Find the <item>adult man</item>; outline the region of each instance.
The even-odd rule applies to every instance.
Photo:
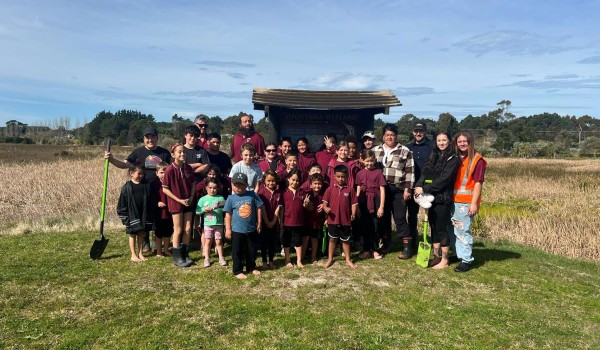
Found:
[[[242,115],[240,121],[240,127],[239,132],[234,135],[231,146],[231,153],[233,158],[234,164],[242,159],[240,150],[242,145],[246,143],[251,143],[255,148],[257,156],[264,154],[265,147],[265,143],[264,139],[260,134],[255,132],[253,121],[252,117],[248,115]]]
[[[144,177],[148,182],[152,182],[157,179],[156,170],[156,165],[161,162],[171,163],[172,158],[170,153],[168,150],[158,146],[158,133],[155,128],[149,126],[144,128],[143,133],[143,138],[144,146],[134,149],[128,157],[124,160],[115,159],[111,152],[105,152],[104,157],[108,159],[110,163],[119,168],[124,169],[130,168],[131,166],[140,165],[144,166]],[[144,241],[143,252],[146,253],[150,251],[149,238],[148,232],[146,232]]]
[[[394,124],[389,123],[384,125],[383,130],[383,144],[373,148],[378,164],[382,171],[387,183],[386,192],[384,217],[382,221],[387,225],[390,221],[390,214],[393,215],[397,233],[403,242],[403,251],[398,257],[401,259],[409,259],[412,254],[412,240],[406,219],[406,202],[412,195],[414,180],[412,152],[407,147],[403,146],[397,142],[397,137],[398,129]],[[391,234],[383,239],[384,246],[383,248],[384,252],[389,249],[391,241]],[[390,227],[386,232],[392,231]]]
[[[199,136],[197,140],[197,145],[207,150],[209,148],[207,136],[208,132],[208,116],[201,114],[199,114],[196,118],[194,123],[197,128],[198,128],[199,132]]]
[[[144,146],[134,149],[131,153],[125,160],[121,160],[114,158],[111,152],[105,152],[105,158],[107,158],[111,164],[122,169],[126,169],[136,165],[143,165],[145,170],[144,177],[148,182],[152,182],[157,178],[156,173],[156,165],[161,162],[171,163],[171,155],[168,150],[158,146],[158,133],[155,128],[149,126],[144,128],[143,133],[143,138]]]
[[[413,154],[414,168],[414,174],[415,182],[419,180],[423,169],[429,158],[433,148],[432,144],[426,135],[427,128],[425,123],[417,122],[413,127],[412,136],[413,134],[414,141],[409,143],[407,146]],[[416,238],[418,234],[417,227],[417,218],[420,206],[415,202],[413,196],[407,201],[408,223],[413,241],[413,246],[416,246],[417,242]]]
[[[232,167],[231,159],[229,157],[226,153],[220,151],[221,137],[219,133],[212,133],[208,134],[207,138],[209,147],[207,150],[208,157],[211,164],[215,164],[219,169],[221,173],[226,176],[228,175]]]

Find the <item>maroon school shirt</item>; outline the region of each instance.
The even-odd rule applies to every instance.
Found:
[[[308,210],[306,207],[304,211],[305,215],[305,227],[312,229],[322,229],[325,219],[325,215],[324,211],[317,212],[317,207],[322,204],[324,191],[323,190],[316,194],[312,191],[308,192],[310,202],[313,204],[313,210]]]
[[[327,172],[326,176],[333,184],[336,180],[335,181],[334,171],[335,167],[339,165],[343,165],[347,167],[348,171],[348,176],[345,182],[352,188],[354,188],[356,175],[359,170],[354,161],[350,160],[343,162],[332,159],[328,164],[326,170]]]
[[[157,216],[162,219],[167,219],[171,218],[171,214],[169,213],[167,205],[168,201],[168,198],[164,192],[162,187],[162,183],[158,177],[152,184],[153,189],[155,193],[155,198],[157,198],[157,201],[165,204],[165,207],[158,207]]]
[[[273,218],[276,210],[279,205],[283,205],[283,197],[281,192],[276,190],[272,192],[264,185],[260,185],[259,190],[257,194],[263,202],[267,217],[270,222]]]
[[[195,179],[193,169],[189,165],[184,163],[179,167],[172,163],[166,169],[162,185],[170,190],[177,198],[182,199],[190,198],[195,188],[193,187]],[[169,197],[167,205],[170,213],[178,213],[183,211],[184,206]]]
[[[256,163],[259,167],[263,173],[267,170],[271,169],[278,173],[284,170],[285,168],[285,164],[278,158],[276,158],[271,162],[266,158]],[[271,168],[273,162],[277,165],[274,165],[275,169]]]
[[[312,192],[310,180],[310,178],[303,183],[300,188],[304,193],[307,193]],[[325,181],[324,181],[321,189],[321,193],[325,193],[324,192],[329,186],[329,182]],[[307,178],[311,177],[309,176],[307,176]]]
[[[307,151],[303,153],[298,153],[298,168],[301,172],[307,176],[310,166],[311,166],[317,162],[316,159],[315,154]]]
[[[299,189],[294,193],[288,187],[283,194],[284,209],[284,226],[289,227],[297,227],[304,226],[304,217],[303,206],[304,196],[303,192]]]
[[[327,166],[331,160],[336,158],[337,156],[336,151],[336,147],[334,146],[328,151],[327,149],[323,149],[319,151],[315,154],[316,162],[321,166],[322,170],[322,174],[326,175],[326,172]]]
[[[387,183],[380,169],[375,168],[371,170],[363,169],[359,171],[356,177],[356,185],[361,187],[361,194],[358,200],[362,203],[366,203],[368,209],[370,213],[374,213],[377,208],[375,208],[375,204],[374,197],[380,195],[380,186],[386,186]]]
[[[347,185],[341,187],[335,183],[327,189],[323,197],[323,201],[327,203],[331,210],[327,216],[327,224],[334,224],[346,226],[351,226],[351,216],[352,212],[351,210],[353,205],[357,205],[357,200],[355,191]]]
[[[265,143],[263,137],[259,133],[255,133],[251,136],[247,137],[242,134],[238,132],[234,135],[231,146],[231,153],[233,154],[234,162],[239,162],[241,159],[241,154],[240,150],[242,145],[249,142],[255,147],[256,153],[261,158],[264,154],[265,147]]]
[[[209,150],[209,144],[208,139],[200,140],[202,139],[198,138],[197,143],[197,145],[205,149],[205,150]]]

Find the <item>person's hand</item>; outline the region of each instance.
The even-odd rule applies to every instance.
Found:
[[[232,233],[230,229],[226,229],[225,233],[225,237],[230,240],[232,235]]]
[[[303,203],[304,208],[305,208],[312,211],[314,208],[313,204],[310,200],[310,195],[307,195],[304,200]]]
[[[189,199],[179,199],[179,201],[178,202],[184,206],[187,206],[185,207],[189,206]]]
[[[269,229],[273,228],[273,223],[272,223],[268,221],[264,224],[268,227],[266,228],[271,228]]]
[[[112,153],[108,151],[105,151],[104,154],[104,159],[111,159],[112,157]]]
[[[207,212],[209,212],[213,210],[213,207],[212,206],[208,206],[208,205],[204,207],[204,211]]]
[[[317,207],[317,212],[319,213],[323,212],[324,205],[323,204],[319,204]]]
[[[324,142],[326,149],[331,149],[333,146],[333,140],[330,138],[326,136],[324,138]]]
[[[356,219],[355,215],[351,215],[351,221],[354,221]]]
[[[471,203],[468,210],[467,214],[470,216],[473,216],[477,214],[478,212],[479,206],[477,204]]]
[[[329,214],[331,210],[331,208],[329,207],[324,207],[324,210],[326,214]]]
[[[403,193],[403,197],[404,201],[408,201],[411,197],[412,196],[410,191],[406,191]]]
[[[384,213],[384,211],[382,207],[380,207],[379,209],[378,207],[377,213],[377,217],[379,218],[383,217]]]
[[[166,207],[166,204],[162,202],[158,202],[158,206],[159,208],[163,208]]]
[[[414,193],[415,196],[421,195],[423,192],[423,188],[421,187],[416,187]]]
[[[262,226],[260,223],[257,227],[257,233],[260,234],[262,230]]]

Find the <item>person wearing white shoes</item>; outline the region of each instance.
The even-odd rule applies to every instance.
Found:
[[[431,227],[431,236],[433,244],[434,257],[429,263],[429,267],[436,269],[443,269],[448,267],[449,239],[447,229],[450,224],[452,205],[452,192],[456,173],[460,163],[459,159],[450,144],[450,135],[445,132],[441,132],[436,137],[435,145],[429,159],[422,170],[422,174],[415,186],[415,202],[425,209],[429,209],[428,217]]]

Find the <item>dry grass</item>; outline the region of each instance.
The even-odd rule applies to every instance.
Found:
[[[600,206],[600,163],[596,160],[549,160],[491,159],[484,188],[483,201],[479,223],[479,234],[495,240],[507,239],[514,242],[536,247],[555,254],[600,261],[600,236],[598,232],[600,221],[598,214]]]
[[[596,261],[600,261],[600,237],[597,232],[600,222],[598,211],[600,204],[600,162],[593,160],[546,160],[490,159],[484,190],[481,213],[476,222],[476,234],[495,240],[507,240],[540,248],[551,253]],[[97,230],[99,225],[104,161],[101,157],[101,147],[69,147],[67,156],[58,156],[62,151],[55,148],[33,148],[29,145],[19,145],[9,152],[0,152],[0,176],[3,180],[3,185],[0,189],[0,234],[22,234],[32,232],[56,232],[88,230]],[[119,189],[127,179],[126,171],[110,166],[105,226],[107,230],[123,230],[115,212]],[[123,159],[130,149],[118,149],[114,153]],[[26,160],[33,158],[35,154],[48,161],[34,163]],[[12,154],[28,154],[20,157],[7,157]]]

